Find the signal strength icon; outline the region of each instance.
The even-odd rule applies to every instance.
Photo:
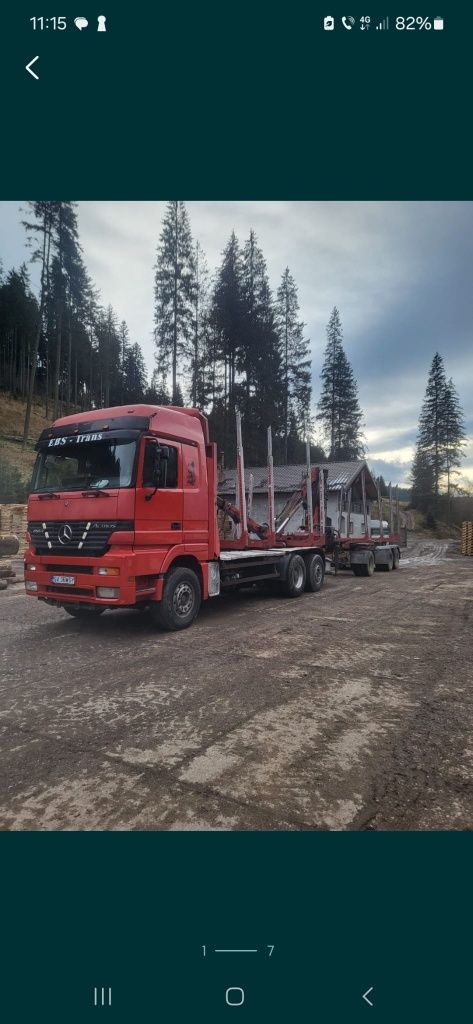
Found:
[[[381,21],[380,21],[378,25],[376,25],[376,30],[388,30],[389,28],[389,17],[386,17],[386,18]]]

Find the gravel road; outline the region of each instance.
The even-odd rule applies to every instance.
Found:
[[[406,551],[401,570],[364,579],[347,574],[328,576],[322,592],[293,601],[250,591],[208,601],[193,629],[176,634],[156,633],[146,615],[131,611],[107,613],[96,623],[83,624],[24,595],[18,584],[0,596],[2,623],[0,702],[0,829],[5,830],[470,830],[473,825],[473,659],[472,655],[473,559],[447,556],[447,543],[422,541]]]

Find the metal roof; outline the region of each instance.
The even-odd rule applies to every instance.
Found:
[[[366,481],[367,495],[376,498],[376,484],[367,464],[364,460],[349,462],[336,462],[319,464],[328,470],[328,490],[337,491],[349,488],[360,474],[363,467],[367,470]],[[275,492],[291,493],[299,486],[306,471],[305,464],[274,466],[274,482]],[[254,478],[254,493],[267,493],[267,466],[262,467],[245,467],[245,485],[248,489],[250,472]],[[218,488],[220,493],[235,494],[236,469],[223,469]]]

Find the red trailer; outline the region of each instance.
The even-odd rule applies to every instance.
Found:
[[[237,499],[233,505],[217,495],[217,446],[210,442],[207,419],[196,409],[136,405],[89,411],[58,419],[40,435],[28,507],[28,549],[25,556],[25,592],[78,617],[89,618],[116,607],[148,607],[157,625],[169,629],[187,628],[197,615],[202,601],[230,588],[272,583],[290,598],[322,588],[327,555],[337,564],[364,565],[363,558],[378,547],[389,548],[388,540],[378,544],[366,537],[355,545],[325,527],[325,476],[323,467],[311,467],[308,453],[306,474],[285,507],[275,516],[272,468],[271,433],[268,429],[268,522],[259,524],[248,514],[240,417],[237,412]],[[287,533],[286,526],[299,508],[302,514],[301,528]],[[232,522],[232,537],[225,536],[225,520]]]

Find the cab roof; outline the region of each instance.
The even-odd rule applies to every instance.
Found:
[[[189,441],[194,444],[201,442],[209,443],[208,423],[206,418],[198,409],[142,404],[125,405],[91,410],[56,419],[50,428],[45,430],[41,436],[56,436],[61,433],[61,428],[66,433],[97,431],[109,429],[147,429],[170,439]]]

